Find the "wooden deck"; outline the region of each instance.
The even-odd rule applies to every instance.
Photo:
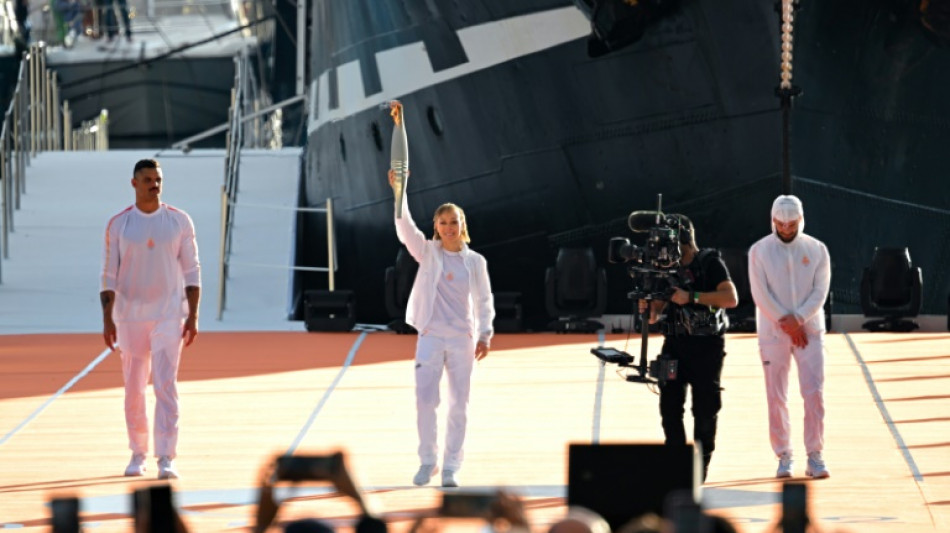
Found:
[[[416,488],[409,481],[417,468],[412,365],[415,337],[384,332],[320,333],[215,333],[203,333],[184,354],[180,373],[182,413],[178,465],[183,478],[173,483],[176,501],[191,532],[245,530],[253,520],[259,471],[275,453],[344,450],[351,473],[395,531],[406,530],[413,516],[436,505],[443,489],[436,486]],[[826,459],[832,478],[808,482],[812,515],[823,530],[861,532],[950,531],[950,333],[890,334],[829,334],[826,359]],[[131,531],[130,492],[154,482],[154,461],[145,480],[121,477],[128,455],[123,418],[122,381],[118,355],[104,352],[101,336],[93,334],[0,335],[0,528],[49,531],[49,499],[70,494],[81,498],[83,526],[92,532]],[[490,356],[478,365],[474,379],[465,465],[459,476],[464,488],[507,487],[524,498],[535,531],[542,531],[565,512],[567,444],[573,442],[658,442],[662,439],[656,397],[645,385],[624,382],[612,364],[605,367],[588,351],[602,341],[595,335],[522,334],[497,336]],[[728,337],[718,447],[703,494],[704,507],[733,520],[746,533],[768,532],[779,516],[781,485],[773,477],[776,464],[768,443],[763,379],[754,336],[737,334]],[[324,517],[339,527],[349,527],[356,512],[353,504],[315,483],[287,493],[277,523],[304,516]],[[794,375],[790,392],[794,443],[801,449],[801,404]],[[610,335],[604,344],[638,354],[639,340]]]

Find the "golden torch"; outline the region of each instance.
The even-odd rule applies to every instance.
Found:
[[[391,141],[391,168],[395,178],[394,187],[395,213],[397,218],[402,218],[403,201],[409,170],[408,140],[404,121],[402,104],[394,99],[390,104],[390,112],[395,124]]]

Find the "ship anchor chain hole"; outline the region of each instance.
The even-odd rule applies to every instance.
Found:
[[[375,145],[378,151],[382,152],[384,147],[383,142],[382,135],[377,121],[373,121],[371,125],[371,132],[373,139]]]
[[[429,106],[426,113],[429,124],[434,133],[438,136],[442,136],[444,132],[444,129],[441,115],[435,107]]]

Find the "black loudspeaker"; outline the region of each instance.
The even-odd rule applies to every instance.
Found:
[[[304,316],[306,328],[308,332],[325,331],[351,331],[355,325],[355,309],[354,292],[345,290],[310,290],[304,292]]]
[[[496,333],[516,333],[524,331],[523,324],[523,315],[520,292],[498,292],[493,294],[494,304],[496,314],[493,324],[493,328]]]
[[[663,516],[665,498],[672,492],[683,490],[690,492],[698,505],[702,471],[702,461],[693,445],[637,444],[570,444],[568,456],[568,479],[567,502],[568,506],[582,506],[601,514],[615,532],[635,517],[651,512]]]

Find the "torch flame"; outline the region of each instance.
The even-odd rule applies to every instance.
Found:
[[[394,100],[390,102],[390,114],[393,119],[396,126],[400,125],[402,121],[402,105],[398,100]]]

